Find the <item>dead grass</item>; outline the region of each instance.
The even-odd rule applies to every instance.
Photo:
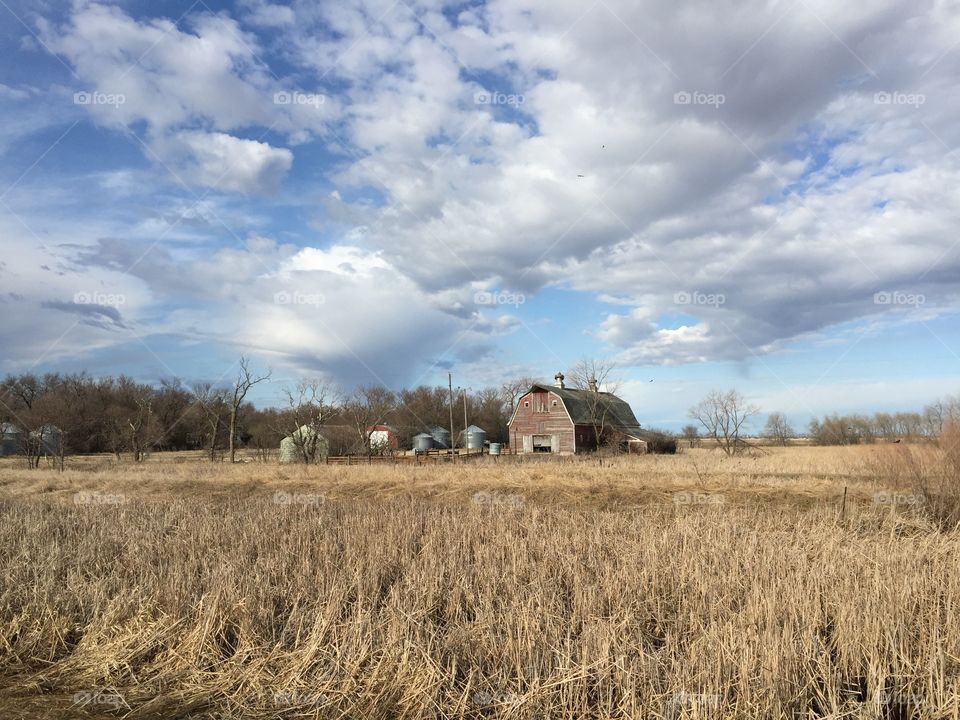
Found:
[[[289,467],[151,462],[136,467],[94,463],[63,473],[0,468],[0,670],[8,681],[0,700],[1,717],[265,718],[960,718],[960,534],[945,532],[915,507],[876,503],[879,482],[864,448],[791,448],[735,460],[701,450],[679,456],[576,462],[404,467]]]

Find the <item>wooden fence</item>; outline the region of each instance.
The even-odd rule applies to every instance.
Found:
[[[487,452],[479,450],[469,451],[471,450],[452,452],[445,450],[430,450],[414,454],[375,455],[359,456],[328,456],[323,463],[330,465],[421,465],[445,463],[453,463],[474,461],[489,456]]]

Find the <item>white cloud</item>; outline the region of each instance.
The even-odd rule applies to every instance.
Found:
[[[212,133],[196,131],[186,131],[154,143],[154,151],[170,165],[177,175],[202,186],[224,191],[272,193],[276,191],[294,161],[292,152],[284,148],[275,148],[266,143],[236,137],[223,133]]]

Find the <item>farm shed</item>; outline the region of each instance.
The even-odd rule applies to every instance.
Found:
[[[281,441],[279,457],[281,463],[294,463],[319,462],[329,455],[329,444],[327,439],[316,429],[304,424],[296,432],[286,437]]]
[[[24,434],[22,430],[12,423],[2,423],[0,426],[0,456],[7,456],[19,454],[24,450]]]
[[[616,442],[630,452],[645,453],[648,445],[642,436],[640,425],[628,403],[611,393],[598,391],[595,384],[591,389],[574,389],[565,387],[562,373],[557,373],[555,385],[535,384],[520,398],[508,426],[511,443],[517,453],[549,452],[554,453],[573,453],[595,450],[597,446],[596,435],[601,434],[601,442]]]
[[[391,426],[382,424],[368,426],[367,431],[369,439],[370,449],[375,452],[384,452],[398,449],[399,443],[396,429]]]

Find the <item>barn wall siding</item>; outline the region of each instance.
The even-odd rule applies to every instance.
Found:
[[[532,435],[545,435],[554,436],[554,452],[559,444],[559,452],[572,453],[576,451],[574,428],[561,399],[553,393],[530,392],[520,398],[517,409],[510,427],[510,440],[513,446],[525,452],[532,452],[533,446]],[[544,410],[538,412],[538,407]]]

